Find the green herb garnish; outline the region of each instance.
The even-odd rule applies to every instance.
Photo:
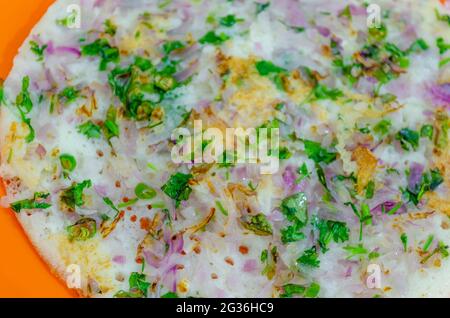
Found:
[[[80,207],[84,205],[83,192],[85,189],[89,188],[93,185],[92,184],[91,180],[86,180],[80,183],[74,183],[71,187],[67,189],[62,192],[60,197],[62,202],[63,203],[68,207],[72,209],[76,207]]]
[[[297,263],[299,267],[304,266],[317,268],[320,266],[320,262],[318,254],[315,247],[313,247],[309,249],[304,251],[302,255],[297,259]]]
[[[166,184],[161,188],[163,192],[171,198],[176,202],[177,209],[182,201],[187,201],[192,191],[192,189],[189,185],[190,180],[194,177],[190,174],[177,173],[172,175]]]
[[[44,60],[44,53],[48,46],[49,45],[44,45],[40,46],[36,41],[30,41],[30,48],[33,53],[37,56],[37,61],[39,62]]]
[[[89,121],[77,127],[79,133],[84,134],[87,138],[92,139],[97,139],[101,138],[101,128],[97,125],[92,122],[93,121]]]
[[[12,210],[17,213],[20,213],[22,209],[23,210],[44,209],[51,207],[51,204],[44,202],[44,200],[48,198],[50,195],[49,193],[44,193],[38,192],[36,193],[35,193],[32,199],[27,199],[15,202],[10,205]]]
[[[118,63],[120,59],[119,49],[112,47],[106,39],[97,39],[96,41],[87,45],[81,47],[81,51],[83,56],[100,56],[100,70],[102,71],[106,70],[108,63]]]

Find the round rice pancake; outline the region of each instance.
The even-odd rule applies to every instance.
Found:
[[[11,72],[3,84],[0,98],[0,172],[8,192],[0,205],[12,208],[33,244],[57,275],[86,297],[450,297],[450,268],[447,245],[450,241],[449,164],[450,54],[449,6],[429,1],[382,1],[369,6],[363,1],[241,1],[59,0],[52,5],[20,49]],[[260,146],[266,138],[270,148],[258,148],[256,160],[243,161],[248,153],[235,152],[236,145]],[[217,148],[231,127],[245,133]]]

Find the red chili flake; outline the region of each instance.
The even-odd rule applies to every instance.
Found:
[[[97,154],[100,158],[104,156],[104,154],[101,150],[97,150]]]
[[[150,219],[146,217],[142,217],[140,220],[140,227],[142,230],[146,230],[148,231],[150,227],[150,223],[151,221]]]
[[[226,263],[232,266],[234,266],[234,260],[230,257],[226,257],[225,260]]]
[[[153,208],[152,205],[148,204],[150,205],[147,205],[148,210],[151,210]]]
[[[129,198],[128,197],[124,197],[123,200],[124,204],[125,203],[129,202]]]
[[[136,215],[132,215],[130,218],[131,223],[132,222],[136,222],[137,218],[137,216]]]
[[[248,254],[249,250],[250,249],[246,246],[243,245],[239,246],[239,252],[244,255]]]
[[[122,187],[121,186],[121,182],[119,180],[115,182],[115,186],[118,188]]]
[[[195,246],[193,250],[196,254],[200,254],[201,252],[201,247],[197,245],[198,246]]]
[[[211,275],[211,279],[214,279],[212,280],[218,279],[218,275],[216,273],[212,273]]]
[[[143,261],[142,257],[137,257],[135,260],[136,263],[138,264],[142,264],[143,262]]]
[[[180,253],[181,255],[185,256],[187,254],[183,249]]]
[[[132,210],[132,207],[127,207],[127,210],[130,211]]]
[[[186,267],[182,264],[176,264],[176,269],[178,270],[182,270]]]

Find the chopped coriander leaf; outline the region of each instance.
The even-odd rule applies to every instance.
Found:
[[[397,133],[396,138],[400,143],[403,149],[407,151],[409,151],[411,146],[413,150],[417,150],[419,146],[419,140],[420,136],[418,132],[410,129],[408,128],[404,128]]]
[[[319,255],[318,254],[315,247],[313,247],[309,249],[304,251],[302,255],[297,259],[297,263],[299,267],[304,266],[313,267],[318,268],[320,265]]]
[[[0,106],[5,103],[4,88],[4,82],[0,77]]]
[[[422,248],[424,252],[427,252],[432,243],[434,239],[434,235],[429,235],[427,238],[427,239],[424,244],[423,248]]]
[[[407,51],[407,54],[409,54],[413,52],[417,52],[424,51],[428,50],[429,48],[428,44],[426,43],[424,39],[420,38],[411,44]]]
[[[407,237],[406,233],[402,233],[400,237],[400,239],[402,243],[405,253],[406,252],[408,248],[408,235]]]
[[[399,202],[396,204],[388,211],[385,210],[386,208],[384,203],[383,202],[382,208],[382,212],[387,213],[389,215],[394,215],[403,205],[403,203],[401,202]]]
[[[269,2],[265,3],[255,3],[256,7],[256,13],[257,15],[269,8],[271,4],[272,3]]]
[[[210,31],[204,35],[199,41],[200,44],[205,44],[220,45],[230,39],[230,38],[231,37],[224,33],[219,34],[219,35],[214,31]]]
[[[31,143],[35,138],[35,131],[31,124],[31,119],[26,117],[22,110],[19,107],[19,111],[21,116],[22,121],[26,124],[29,129],[29,133],[28,134],[25,138],[25,142],[27,143]]]
[[[306,290],[305,295],[305,297],[310,298],[314,298],[318,297],[318,296],[320,292],[320,285],[316,283],[312,283]]]
[[[354,204],[350,202],[348,202],[344,204],[351,207],[354,213],[358,218],[360,222],[360,234],[359,238],[360,242],[362,240],[363,232],[363,226],[366,225],[372,224],[372,217],[371,212],[369,206],[365,203],[362,204],[360,209],[358,212],[358,210]]]
[[[328,199],[330,199],[332,198],[332,194],[331,194],[328,186],[327,179],[325,175],[325,171],[324,170],[320,164],[316,164],[316,171],[318,178],[319,181],[323,186],[326,191],[326,194],[325,194]]]
[[[368,32],[369,34],[369,41],[372,43],[378,43],[382,41],[387,37],[388,31],[386,26],[383,22],[379,27],[373,27],[369,28]]]
[[[164,98],[167,92],[177,87],[179,84],[171,75],[177,71],[177,66],[166,58],[163,66],[158,68],[153,65],[151,61],[141,57],[136,57],[135,61],[126,68],[115,68],[109,75],[109,83],[113,91],[115,96],[119,98],[123,105],[125,116],[139,121],[152,120],[152,115],[157,106]]]
[[[443,177],[439,169],[433,169],[429,172],[422,175],[421,182],[416,185],[412,190],[411,188],[401,189],[401,190],[405,198],[410,202],[417,206],[420,202],[426,192],[433,191],[443,183],[444,181]]]
[[[366,199],[372,199],[374,197],[375,185],[374,181],[372,180],[371,179],[367,185],[366,190],[366,191],[365,195]]]
[[[316,283],[312,283],[310,286],[306,287],[301,285],[293,284],[287,284],[282,286],[283,293],[280,294],[280,298],[291,298],[294,296],[303,296],[309,298],[313,298],[317,297],[320,291],[320,287],[321,286]]]
[[[253,232],[258,235],[263,236],[268,236],[273,234],[273,231],[271,223],[267,220],[267,217],[263,214],[259,214],[255,216],[243,216],[240,220],[243,227]]]
[[[337,156],[337,153],[328,152],[325,148],[324,149],[320,143],[319,143],[307,140],[303,140],[305,147],[305,152],[309,159],[313,160],[314,162],[318,164],[322,162],[326,163],[324,164],[329,164],[336,160]]]
[[[353,172],[348,176],[342,175],[338,175],[334,177],[333,176],[333,180],[337,180],[342,182],[343,181],[348,180],[352,182],[353,183],[357,183],[357,179],[354,173]]]
[[[112,296],[115,298],[141,298],[144,296],[139,293],[132,292],[128,292],[123,290],[121,290]]]
[[[323,100],[330,99],[334,101],[343,96],[344,96],[343,92],[341,90],[328,88],[327,86],[321,84],[317,84],[314,88],[313,91],[314,97],[319,100]]]
[[[76,10],[72,10],[69,15],[62,19],[55,20],[58,25],[66,26],[64,27],[70,27],[74,25],[75,25],[78,16],[78,12]]]
[[[292,157],[292,153],[290,151],[287,147],[281,147],[278,151],[278,156],[280,160],[286,160]]]
[[[300,176],[296,181],[296,183],[300,183],[303,180],[307,178],[311,178],[311,173],[310,173],[306,164],[307,163],[303,163],[297,170],[297,172]]]
[[[350,22],[352,19],[352,15],[350,5],[347,5],[339,14],[338,16],[340,17],[344,17],[347,18]]]
[[[105,33],[110,35],[114,37],[117,31],[117,26],[109,19],[108,19],[104,22],[105,32]]]
[[[279,296],[282,298],[291,298],[294,296],[302,296],[304,293],[306,289],[305,287],[300,285],[294,284],[287,284],[283,286],[282,285],[283,293]]]
[[[445,43],[444,39],[442,37],[438,37],[436,41],[436,46],[438,47],[439,51],[440,54],[442,55],[447,52],[450,48],[450,43]]]
[[[373,250],[375,251],[371,251],[368,255],[369,260],[373,260],[379,258],[380,254],[377,251]]]
[[[163,45],[163,50],[165,55],[167,56],[171,54],[172,52],[185,48],[186,46],[183,42],[179,41],[168,41],[170,42],[165,42]]]
[[[387,94],[377,95],[384,104],[395,102],[397,100],[397,96],[393,94],[389,93],[385,93]]]
[[[163,192],[171,198],[176,201],[176,207],[179,207],[181,201],[187,201],[192,191],[192,189],[189,185],[190,180],[194,177],[190,174],[177,173],[172,175],[166,184],[161,188]]]
[[[270,78],[270,79],[275,85],[279,90],[283,91],[285,90],[284,86],[283,77],[286,74],[287,70],[276,65],[269,61],[263,61],[265,60],[261,61],[260,61],[255,64],[256,69],[261,76],[266,76]]]
[[[136,292],[144,296],[145,297],[147,297],[148,289],[150,285],[150,283],[146,281],[146,275],[142,273],[132,272],[129,278],[129,287],[131,292]]]
[[[135,194],[137,197],[138,198],[142,200],[150,200],[154,198],[157,194],[155,190],[149,186],[143,183],[139,183],[135,188]]]
[[[173,1],[174,0],[160,0],[158,6],[158,8],[163,9],[170,5]]]
[[[35,193],[32,199],[27,199],[11,203],[11,208],[14,212],[19,213],[23,210],[44,209],[51,207],[51,204],[44,202],[44,200],[48,198],[50,195],[49,193],[42,193],[39,192]]]
[[[119,50],[116,48],[111,46],[106,39],[97,39],[96,41],[88,45],[82,46],[82,55],[87,56],[100,56],[100,70],[102,71],[106,70],[108,63],[115,63],[119,62],[120,58]]]
[[[35,136],[35,132],[31,124],[31,119],[25,116],[32,111],[33,105],[30,94],[28,90],[30,82],[28,75],[22,79],[22,85],[21,92],[17,95],[16,100],[16,106],[20,114],[22,122],[26,124],[29,128],[29,132],[25,139],[26,143],[30,143],[34,140]]]
[[[374,128],[374,132],[381,137],[382,137],[388,134],[392,125],[391,121],[389,120],[383,119],[385,120],[382,120],[378,123],[376,124]]]
[[[444,14],[439,14],[441,13],[437,10],[439,9],[435,9],[435,11],[436,19],[440,21],[445,22],[450,25],[450,15]]]
[[[77,165],[77,163],[75,157],[69,154],[64,154],[60,155],[60,162],[63,169],[64,170],[69,172],[73,172],[75,169]]]
[[[89,239],[94,237],[97,231],[97,225],[95,220],[91,218],[82,218],[73,225],[67,227],[66,229],[68,233],[68,238],[70,242],[75,241],[85,241]]]
[[[262,61],[257,62],[255,65],[258,72],[261,76],[267,76],[271,74],[277,74],[285,72],[287,72],[287,70],[278,66],[273,63],[269,61],[262,60]]]
[[[168,298],[179,298],[179,297],[176,293],[172,292],[168,292],[161,296],[161,298],[165,299]]]
[[[80,93],[76,88],[69,86],[62,91],[58,94],[58,96],[60,100],[64,100],[66,104],[69,104],[74,101],[80,96]]]
[[[439,62],[439,66],[440,68],[446,65],[446,64],[450,63],[450,57],[443,59]]]
[[[361,244],[359,244],[355,246],[349,246],[351,245],[346,246],[343,248],[348,254],[347,259],[350,259],[356,256],[359,256],[367,254],[368,252],[365,247]]]
[[[39,62],[44,60],[44,52],[47,48],[49,46],[45,45],[40,46],[37,42],[33,41],[30,41],[30,48],[33,53],[37,56],[37,61],[39,61]]]
[[[93,121],[89,121],[77,127],[79,133],[83,134],[90,139],[97,139],[101,137],[101,128],[97,125],[92,122]]]
[[[86,188],[91,188],[92,184],[91,180],[86,180],[80,183],[74,183],[71,187],[67,189],[62,191],[60,198],[61,198],[61,202],[65,204],[69,208],[73,209],[76,207],[80,207],[84,205],[83,192]]]
[[[228,15],[224,17],[223,17],[219,20],[219,24],[225,27],[231,27],[235,25],[237,23],[245,21],[242,19],[236,18],[236,16],[234,15]]]
[[[396,46],[395,44],[391,43],[386,43],[384,47],[387,52],[391,53],[391,57],[394,61],[397,64],[402,68],[406,68],[408,67],[410,63],[409,58],[408,58],[406,53]]]
[[[366,127],[361,128],[357,129],[363,134],[369,134],[371,133],[370,128]]]
[[[281,203],[281,211],[288,221],[293,222],[300,227],[306,226],[308,220],[307,199],[305,193],[300,192],[284,199]]]
[[[215,202],[217,207],[221,213],[225,216],[228,216],[229,215],[228,211],[224,208],[223,204],[219,201],[217,201]]]
[[[318,242],[321,248],[324,253],[328,250],[328,245],[332,240],[337,243],[342,242],[342,243],[348,240],[350,231],[346,224],[347,223],[330,220],[322,220],[324,219],[314,222],[315,227],[319,230],[319,235]]]
[[[434,131],[434,127],[431,125],[423,125],[420,132],[421,137],[430,139],[431,140],[432,140]]]
[[[281,240],[283,244],[286,244],[299,241],[304,239],[307,237],[301,232],[299,232],[299,230],[296,225],[291,225],[287,227],[282,229],[281,228],[280,234],[281,232]]]
[[[22,86],[21,91],[16,98],[16,105],[23,114],[27,114],[32,111],[33,105],[29,91],[28,91],[30,83],[30,78],[26,75],[22,80]]]

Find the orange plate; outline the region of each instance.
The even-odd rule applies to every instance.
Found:
[[[0,297],[74,297],[75,293],[66,288],[64,284],[51,274],[50,270],[31,245],[11,210],[0,209],[0,240],[1,244],[0,267]],[[5,79],[11,68],[13,59],[22,43],[28,35],[32,28],[46,11],[48,7],[55,0],[17,0],[15,1],[2,1],[0,13],[0,77]],[[0,188],[0,196],[4,191]]]

